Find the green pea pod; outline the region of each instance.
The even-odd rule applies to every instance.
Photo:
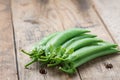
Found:
[[[87,46],[88,46],[94,43],[103,42],[103,40],[95,38],[83,38],[85,39],[78,40],[70,44],[66,49],[67,50],[71,49],[72,47],[75,51],[76,50],[82,47]]]
[[[89,61],[98,57],[103,56],[110,54],[111,54],[119,52],[118,50],[114,49],[108,49],[104,51],[101,51],[97,53],[84,57],[78,59],[74,61],[73,60],[73,65],[75,68]]]
[[[98,57],[106,55],[115,53],[120,52],[119,50],[118,52],[118,50],[114,48],[109,48],[111,49],[107,49],[103,51],[101,51],[97,53],[84,57],[78,59],[69,63],[65,62],[63,67],[62,65],[59,69],[67,73],[71,74],[75,73],[76,70],[75,69],[81,65],[89,61]],[[70,64],[71,64],[71,65],[70,66]],[[66,65],[67,65],[67,66],[66,67]]]
[[[107,45],[100,45],[90,46],[84,47],[80,49],[79,49],[67,57],[66,60],[70,61],[74,61],[80,58],[90,55],[94,54],[98,52],[103,51],[112,47],[117,46],[118,45],[112,44],[108,44],[104,43]]]
[[[80,35],[69,40],[62,45],[63,48],[66,48],[67,47],[74,42],[74,41],[79,40],[86,38],[93,38],[97,36],[95,35],[87,34],[83,34],[81,35]]]
[[[73,29],[70,29],[62,32],[58,35],[53,38],[48,42],[46,46],[47,46],[48,49],[50,45],[55,46],[53,47],[58,47],[64,43],[65,42],[74,37],[87,32],[91,32],[90,31],[82,29],[77,28]]]
[[[68,55],[69,54],[67,54],[69,50],[73,48],[75,52],[78,48],[79,49],[83,47],[88,46],[92,44],[99,43],[97,42],[102,42],[102,40],[95,38],[83,38],[85,39],[77,40],[72,43],[67,47],[66,48],[66,52],[63,56],[63,58]]]

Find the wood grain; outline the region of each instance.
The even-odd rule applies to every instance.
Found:
[[[13,35],[12,21],[11,16],[10,5],[10,1],[8,0],[0,0],[0,80],[18,80],[17,75],[16,64],[15,53]]]

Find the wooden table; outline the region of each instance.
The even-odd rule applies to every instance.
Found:
[[[106,57],[101,57],[93,60],[79,67],[78,72],[77,71],[75,75],[68,75],[64,73],[60,72],[55,69],[46,69],[48,73],[44,75],[39,73],[39,68],[38,63],[33,64],[30,68],[31,69],[25,69],[24,66],[26,63],[30,61],[29,57],[21,53],[20,50],[23,49],[30,50],[30,49],[34,43],[38,41],[43,37],[49,34],[57,31],[61,31],[66,29],[74,27],[86,28],[92,31],[90,32],[99,35],[97,36],[107,41],[120,45],[120,0],[10,0],[0,0],[0,80],[120,80],[120,56],[119,54],[104,56]],[[114,68],[106,68],[107,63],[108,64],[112,64]]]

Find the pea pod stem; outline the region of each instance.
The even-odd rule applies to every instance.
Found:
[[[63,67],[59,67],[59,71],[60,70],[69,74],[72,74],[76,72],[76,69],[75,68],[71,68],[65,69]]]
[[[30,65],[35,62],[37,61],[34,59],[32,61],[25,65],[26,70],[27,69],[29,65]]]
[[[31,54],[22,49],[21,52],[22,52],[27,55],[29,55]]]
[[[57,65],[61,63],[61,60],[56,60],[55,62],[51,64],[52,63],[46,65],[49,67],[52,67]]]

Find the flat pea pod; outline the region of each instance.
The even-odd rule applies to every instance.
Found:
[[[103,40],[95,38],[83,38],[85,39],[78,40],[70,44],[66,49],[67,50],[71,49],[72,47],[75,51],[76,50],[80,48],[85,46],[89,46],[91,44],[98,42],[102,42]]]
[[[84,47],[80,49],[79,49],[67,57],[66,60],[70,61],[74,61],[80,58],[90,55],[94,54],[98,52],[103,51],[112,47],[117,46],[116,44],[107,44],[105,45],[100,45],[96,46],[98,45],[92,46],[90,46]]]
[[[91,32],[90,31],[82,29],[76,28],[72,29],[70,29],[62,32],[58,35],[51,39],[47,44],[47,48],[49,48],[50,44],[51,45],[55,47],[57,47],[61,45],[68,40],[74,37],[87,32]]]
[[[77,40],[83,39],[86,38],[92,38],[97,36],[95,35],[87,34],[83,34],[81,35],[80,35],[69,40],[62,45],[63,48],[66,48],[67,47],[72,43]]]

